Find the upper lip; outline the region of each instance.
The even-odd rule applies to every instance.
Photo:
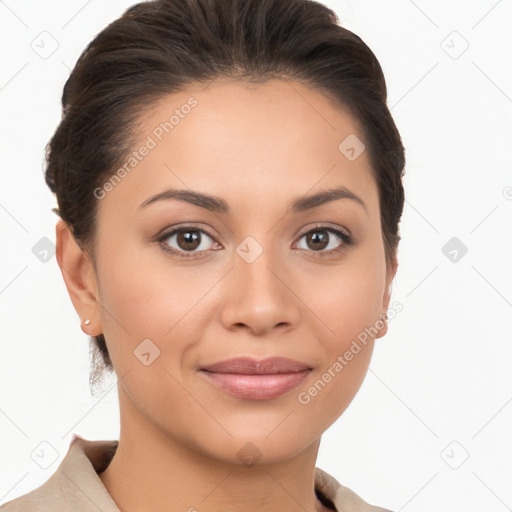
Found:
[[[282,357],[271,357],[259,360],[248,357],[239,357],[219,362],[202,368],[201,370],[218,373],[230,373],[254,375],[255,374],[267,374],[294,373],[312,369],[305,363]]]

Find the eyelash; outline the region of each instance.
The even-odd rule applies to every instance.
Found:
[[[180,259],[192,257],[193,258],[201,258],[207,256],[208,251],[192,252],[188,253],[184,251],[178,251],[168,246],[165,241],[178,232],[195,231],[205,234],[213,240],[215,240],[215,236],[213,232],[207,228],[199,228],[192,226],[182,226],[162,235],[156,240],[164,251],[173,255]],[[353,243],[352,237],[339,229],[319,224],[314,226],[310,229],[304,232],[299,236],[299,240],[308,234],[320,231],[325,231],[333,234],[338,238],[342,240],[343,244],[339,247],[326,251],[307,251],[319,254],[313,257],[324,257],[339,253],[341,254],[348,250]],[[305,249],[297,249],[298,252]]]

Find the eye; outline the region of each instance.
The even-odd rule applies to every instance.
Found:
[[[165,234],[157,240],[160,244],[163,250],[181,258],[192,257],[201,257],[207,255],[208,248],[212,245],[211,242],[219,248],[219,244],[213,240],[213,234],[206,229],[201,229],[191,226],[182,226],[171,231]],[[170,246],[170,243],[175,243],[177,248]]]
[[[300,248],[310,251],[317,252],[319,257],[322,257],[346,251],[353,243],[352,237],[340,229],[321,225],[317,225],[301,235],[301,239],[305,237],[306,243],[310,247]],[[340,246],[340,241],[342,242]]]
[[[201,229],[193,226],[181,226],[170,231],[161,236],[157,240],[163,250],[179,258],[184,258],[193,257],[198,258],[207,256],[210,249],[217,250],[223,248],[214,240],[214,234],[209,230],[205,228]],[[323,225],[317,225],[300,235],[300,240],[305,238],[307,247],[299,247],[300,250],[304,250],[315,253],[314,257],[323,257],[343,252],[347,250],[353,243],[352,237],[340,229]],[[175,244],[174,248],[171,244]]]

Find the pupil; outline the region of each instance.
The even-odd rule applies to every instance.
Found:
[[[178,242],[181,248],[190,250],[198,247],[199,243],[199,235],[198,231],[183,231],[178,234]],[[185,246],[184,248],[182,242],[183,242]],[[189,245],[192,244],[192,246]]]
[[[310,233],[308,236],[308,242],[312,242],[313,244],[313,248],[318,249],[322,249],[326,247],[327,245],[327,235],[325,231],[315,231],[317,232]],[[317,235],[320,234],[320,236]]]

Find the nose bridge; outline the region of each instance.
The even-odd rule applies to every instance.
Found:
[[[278,247],[271,246],[272,236],[267,233],[258,236],[262,243],[252,236],[248,236],[236,246],[234,256],[234,267],[228,279],[222,315],[226,328],[231,328],[235,325],[245,325],[255,333],[265,332],[277,325],[284,324],[295,324],[298,318],[297,304],[292,294],[285,284],[287,280],[283,264],[284,255],[279,254]]]
[[[266,237],[263,245],[258,242],[254,237],[248,236],[236,247],[235,270],[239,279],[251,287],[253,291],[268,293],[278,293],[276,278],[270,269],[274,269],[279,266],[276,254],[276,249],[271,246],[271,237]]]

